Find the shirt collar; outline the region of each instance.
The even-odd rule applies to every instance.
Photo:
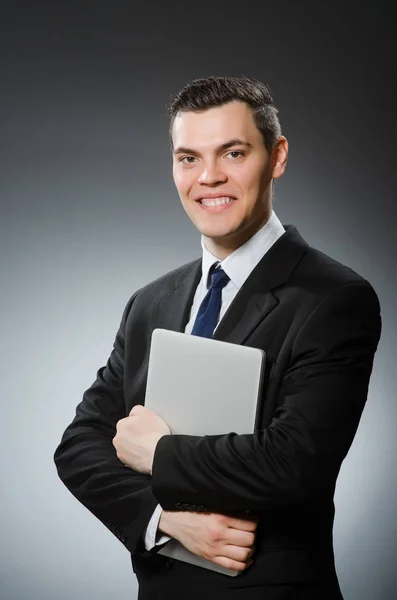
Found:
[[[237,249],[222,261],[221,261],[208,250],[204,244],[203,235],[201,238],[201,244],[203,252],[202,257],[202,280],[206,288],[208,288],[209,271],[214,264],[219,263],[222,268],[236,287],[240,289],[252,271],[269,249],[285,231],[285,230],[273,210],[270,218],[261,229],[244,244]]]

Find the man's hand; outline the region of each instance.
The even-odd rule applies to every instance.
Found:
[[[252,557],[254,550],[255,533],[257,526],[257,520],[252,520],[230,517],[225,515],[213,513],[206,513],[163,511],[159,523],[159,530],[182,543],[191,552],[226,568],[234,570],[243,571],[253,563]]]
[[[122,463],[134,470],[141,473],[151,475],[154,454],[157,443],[163,435],[168,435],[171,433],[167,424],[154,412],[141,405],[136,405],[130,412],[128,417],[121,419],[117,424],[117,431],[116,435],[113,439],[113,444],[116,450],[117,456]]]

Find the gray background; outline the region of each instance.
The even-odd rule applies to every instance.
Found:
[[[109,354],[125,302],[136,289],[161,274],[199,255],[199,237],[181,207],[172,182],[165,107],[172,95],[193,78],[214,74],[254,76],[269,83],[279,107],[282,127],[290,143],[290,159],[286,175],[277,184],[276,212],[284,223],[294,223],[309,242],[354,269],[372,282],[381,299],[384,328],[374,367],[369,398],[356,439],[341,471],[336,496],[335,550],[338,574],[346,600],[391,600],[397,591],[396,449],[395,282],[394,188],[396,171],[392,156],[395,127],[395,102],[389,81],[393,75],[392,16],[385,3],[235,3],[173,3],[160,9],[155,3],[109,2],[22,3],[17,1],[1,3],[1,220],[0,224],[2,372],[1,437],[0,595],[3,600],[43,600],[136,598],[136,584],[125,548],[69,494],[57,477],[51,456],[82,395]]]

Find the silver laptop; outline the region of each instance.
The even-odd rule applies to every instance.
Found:
[[[258,401],[264,368],[265,356],[264,350],[162,329],[155,329],[152,335],[148,371],[145,406],[154,411],[165,420],[174,434],[200,435],[210,435],[234,432],[238,434],[253,433],[257,417]],[[235,576],[240,572],[224,568],[192,553],[176,540],[173,539],[158,551],[164,555],[225,574]]]

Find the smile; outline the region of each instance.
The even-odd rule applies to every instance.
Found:
[[[236,201],[236,198],[226,197],[220,197],[215,199],[213,198],[203,198],[198,201],[199,206],[206,212],[213,213],[219,213],[224,211],[230,209]]]
[[[208,198],[202,198],[200,201],[201,204],[205,206],[218,206],[226,204],[231,203],[234,199],[230,197],[222,197],[214,199]]]

